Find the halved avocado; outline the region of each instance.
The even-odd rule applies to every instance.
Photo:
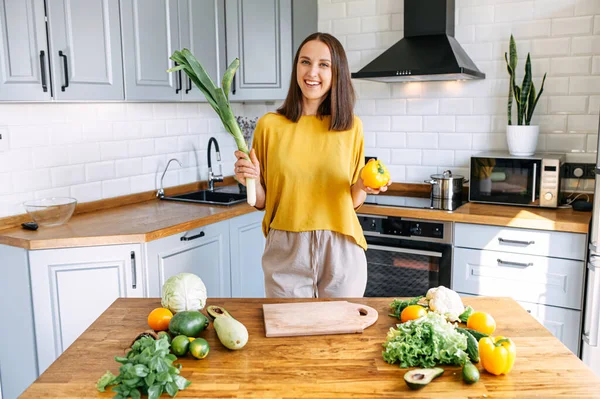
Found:
[[[429,368],[425,369],[417,369],[411,370],[405,373],[404,379],[409,388],[415,390],[420,389],[427,385],[434,379],[440,376],[444,373],[444,369],[440,368]]]
[[[207,307],[207,312],[209,315],[213,320],[220,316],[231,317],[232,317],[227,310],[219,306],[212,305]]]

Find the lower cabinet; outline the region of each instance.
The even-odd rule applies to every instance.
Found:
[[[227,220],[150,242],[146,244],[148,280],[148,289],[149,297],[161,297],[161,289],[165,281],[170,277],[179,273],[186,272],[198,275],[206,285],[208,297],[231,297],[231,286],[229,244],[229,221]]]
[[[265,241],[261,228],[263,212],[253,212],[248,214],[146,243],[147,287],[148,297],[161,297],[162,286],[169,277],[184,272],[196,274],[202,279],[207,289],[207,295],[212,298],[237,297],[264,297],[264,281],[261,262]]]
[[[32,301],[34,312],[35,337],[37,349],[38,370],[40,375],[65,350],[119,297],[144,297],[140,250],[141,244],[118,245],[30,251],[29,256]]]
[[[455,223],[452,281],[452,288],[461,295],[488,296],[503,296],[513,298],[577,356],[581,340],[581,318],[584,278],[586,270],[584,261],[586,236],[581,234]]]
[[[262,221],[264,214],[263,212],[254,212],[230,220],[231,268],[232,297],[245,298],[265,298],[264,276],[262,266],[262,257],[266,241],[262,232]]]

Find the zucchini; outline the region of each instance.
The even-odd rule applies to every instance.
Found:
[[[478,343],[481,338],[487,337],[490,335],[471,329],[467,328],[463,328],[459,327],[458,330],[464,330],[469,332],[477,341]]]
[[[457,331],[467,337],[467,351],[466,351],[468,355],[470,360],[475,363],[479,363],[479,355],[478,342],[472,334],[468,331],[461,328],[457,328]]]
[[[479,382],[480,375],[479,370],[470,362],[468,361],[467,360],[463,366],[462,373],[463,381],[468,384],[472,384],[477,382],[478,380]]]

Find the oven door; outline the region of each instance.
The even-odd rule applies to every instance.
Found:
[[[469,201],[476,202],[516,205],[539,206],[539,198],[541,169],[541,159],[536,159],[471,157],[470,181],[469,186]]]
[[[451,268],[452,248],[450,244],[444,244],[410,240],[389,237],[372,236],[365,232],[368,248],[366,252],[368,276],[365,297],[412,297],[426,294],[428,289],[442,285],[451,288]]]

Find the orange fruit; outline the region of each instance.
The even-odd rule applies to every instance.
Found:
[[[169,309],[165,308],[155,308],[148,316],[148,324],[153,330],[158,331],[164,331],[168,330],[169,325],[170,321],[173,316],[173,314]]]
[[[485,312],[476,311],[468,318],[467,323],[467,328],[472,329],[485,334],[491,335],[495,331],[496,327],[496,323],[493,317],[489,314]]]
[[[419,318],[427,315],[427,310],[423,307],[419,305],[408,305],[401,313],[401,322],[403,323],[410,320],[415,320]]]

